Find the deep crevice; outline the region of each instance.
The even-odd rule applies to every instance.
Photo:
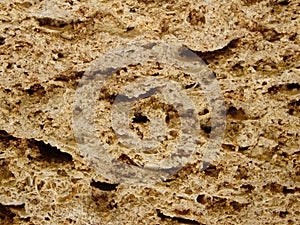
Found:
[[[284,0],[280,2],[277,3],[280,5],[285,6],[289,5],[290,2],[286,0]]]
[[[279,217],[283,218],[287,217],[285,216],[288,215],[288,212],[286,211],[280,211],[279,213]]]
[[[0,141],[3,145],[4,149],[11,145],[12,144],[11,141],[16,141],[19,139],[11,135],[4,130],[0,130]]]
[[[8,133],[4,130],[0,130],[0,138],[1,142],[4,140],[16,140],[18,139]]]
[[[17,215],[11,211],[9,206],[3,205],[0,203],[0,223],[4,225],[6,224],[8,225],[13,223],[14,217]]]
[[[42,159],[47,161],[50,162],[62,163],[67,162],[72,162],[73,158],[69,153],[63,152],[59,149],[56,147],[54,147],[49,144],[47,144],[42,141],[38,141],[34,139],[30,139],[29,142],[29,146],[33,147],[35,146],[39,149],[41,156]]]
[[[157,210],[157,216],[164,220],[167,219],[169,219],[175,222],[175,221],[179,223],[186,224],[191,224],[204,225],[206,224],[202,224],[197,221],[184,218],[180,217],[174,217],[165,215],[161,212],[159,211],[161,210]]]

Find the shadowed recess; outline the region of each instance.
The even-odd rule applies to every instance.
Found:
[[[29,145],[30,146],[36,146],[39,150],[42,158],[47,161],[50,162],[54,161],[55,162],[59,163],[68,162],[72,162],[73,159],[71,155],[65,152],[63,152],[59,149],[56,147],[54,147],[49,144],[44,143],[43,141],[39,141],[32,139],[31,138]]]
[[[39,26],[45,26],[58,28],[62,28],[68,25],[65,21],[57,20],[59,19],[55,19],[48,17],[50,18],[37,18],[38,23],[39,21]]]
[[[0,140],[1,142],[5,140],[9,140],[7,141],[12,140],[16,140],[18,139],[9,134],[4,130],[0,130]]]
[[[7,224],[12,224],[13,222],[13,220],[16,215],[17,214],[15,214],[10,210],[9,206],[2,205],[0,202],[0,224],[6,225],[5,224],[9,225]]]
[[[80,79],[81,79],[85,72],[86,71],[74,71],[68,74],[60,74],[53,80],[57,81],[61,81],[65,82],[76,81]]]
[[[239,120],[244,120],[248,119],[247,116],[242,108],[237,109],[236,107],[232,106],[231,105],[227,111],[227,116],[232,119]]]
[[[137,111],[134,115],[134,118],[132,120],[133,123],[145,123],[151,121],[147,118],[148,117],[141,114],[143,113],[138,112]]]
[[[206,52],[198,51],[194,51],[205,63],[209,64],[208,62],[212,60],[216,59],[221,56],[228,55],[234,54],[232,53],[235,51],[231,50],[235,48],[238,46],[240,40],[238,38],[230,41],[227,45],[220,49],[212,51],[204,51]]]
[[[30,88],[25,90],[25,92],[29,94],[31,97],[33,94],[37,94],[41,96],[45,95],[46,92],[44,87],[40,84],[34,84],[30,86]]]
[[[0,37],[0,45],[4,45],[5,43],[5,38],[4,37]]]
[[[204,225],[206,224],[202,224],[197,221],[184,218],[178,217],[173,217],[165,215],[164,214],[159,211],[161,210],[157,210],[157,216],[164,220],[169,219],[174,222],[176,222],[182,224],[191,224],[200,225]]]
[[[112,184],[104,182],[97,182],[93,180],[90,184],[91,186],[99,189],[105,191],[113,191],[117,189],[118,184]]]

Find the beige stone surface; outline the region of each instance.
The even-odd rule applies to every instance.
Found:
[[[299,0],[186,1],[158,0],[119,1],[93,0],[6,0],[2,0],[0,7],[0,224],[178,224],[300,224],[300,73],[300,41]],[[99,96],[96,113],[97,134],[112,156],[128,164],[142,166],[147,162],[146,155],[155,155],[157,162],[172,153],[172,145],[181,133],[179,116],[171,105],[154,98],[144,98],[132,107],[130,118],[140,117],[151,121],[130,123],[130,127],[141,139],[161,130],[149,127],[154,118],[161,118],[157,124],[166,124],[167,136],[163,145],[152,152],[137,153],[136,149],[124,147],[112,127],[112,113],[114,99],[124,85],[133,81],[136,77],[143,78],[155,74],[160,78],[175,80],[193,101],[198,112],[200,134],[193,160],[169,179],[146,185],[122,183],[118,184],[103,174],[80,149],[72,126],[74,119],[73,105],[80,80],[91,67],[92,63],[115,48],[121,48],[135,41],[163,42],[185,46],[193,51],[207,63],[207,67],[214,73],[219,84],[226,106],[226,130],[218,156],[205,170],[201,170],[203,153],[199,149],[208,141],[211,121],[211,111],[200,86],[183,72],[170,66],[156,63],[129,65],[113,75]]]

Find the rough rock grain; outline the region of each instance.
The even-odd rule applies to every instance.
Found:
[[[0,224],[194,224],[300,224],[300,128],[300,41],[299,0],[278,0],[206,1],[140,0],[136,1],[76,0],[49,1],[33,0],[7,0],[0,3]],[[116,184],[99,173],[80,150],[72,128],[74,116],[73,105],[79,82],[94,61],[114,49],[138,41],[177,43],[188,48],[204,60],[218,81],[226,104],[226,128],[218,158],[201,171],[201,151],[195,153],[194,160],[178,171],[169,179],[149,185],[129,184]],[[211,131],[210,122],[211,112],[200,86],[179,70],[157,63],[146,65],[129,65],[116,73],[99,96],[96,121],[99,137],[113,156],[126,163],[141,167],[145,162],[144,155],[123,146],[118,141],[111,124],[111,111],[115,97],[121,90],[122,86],[137,77],[152,75],[178,82],[194,102],[198,112],[200,132],[198,145],[202,146],[207,140]],[[161,127],[150,129],[149,122],[157,117],[169,130],[167,140],[157,152],[158,161],[173,151],[167,147],[180,135],[180,121],[177,113],[170,105],[153,98],[145,98],[134,106],[130,115],[132,119],[131,128],[140,138],[151,135],[150,131],[159,132]]]

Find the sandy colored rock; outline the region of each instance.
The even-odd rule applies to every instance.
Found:
[[[146,0],[131,1],[65,0],[61,1],[9,0],[0,2],[0,224],[198,224],[299,224],[300,154],[300,93],[299,0],[242,1],[166,1]],[[215,127],[211,127],[213,111],[205,95],[205,89],[187,72],[161,62],[128,65],[118,69],[107,70],[106,75],[111,75],[98,94],[95,109],[95,133],[111,157],[127,166],[142,167],[152,161],[157,162],[177,153],[174,147],[179,139],[185,132],[181,130],[182,118],[173,105],[164,101],[142,82],[144,92],[150,92],[146,97],[133,83],[139,79],[169,79],[171,83],[177,83],[194,104],[197,113],[199,133],[191,161],[170,176],[149,184],[133,183],[118,183],[96,166],[99,159],[97,154],[89,156],[84,153],[80,147],[86,140],[77,136],[73,126],[80,109],[74,106],[79,85],[97,60],[107,54],[139,41],[149,43],[144,50],[154,48],[151,43],[161,42],[185,47],[203,60],[220,86],[226,109],[226,128],[215,158],[207,164],[202,147],[206,145]],[[157,137],[154,148],[129,147],[120,134],[113,128],[115,99],[127,88],[127,99],[137,100],[129,111],[129,128],[141,141]]]

